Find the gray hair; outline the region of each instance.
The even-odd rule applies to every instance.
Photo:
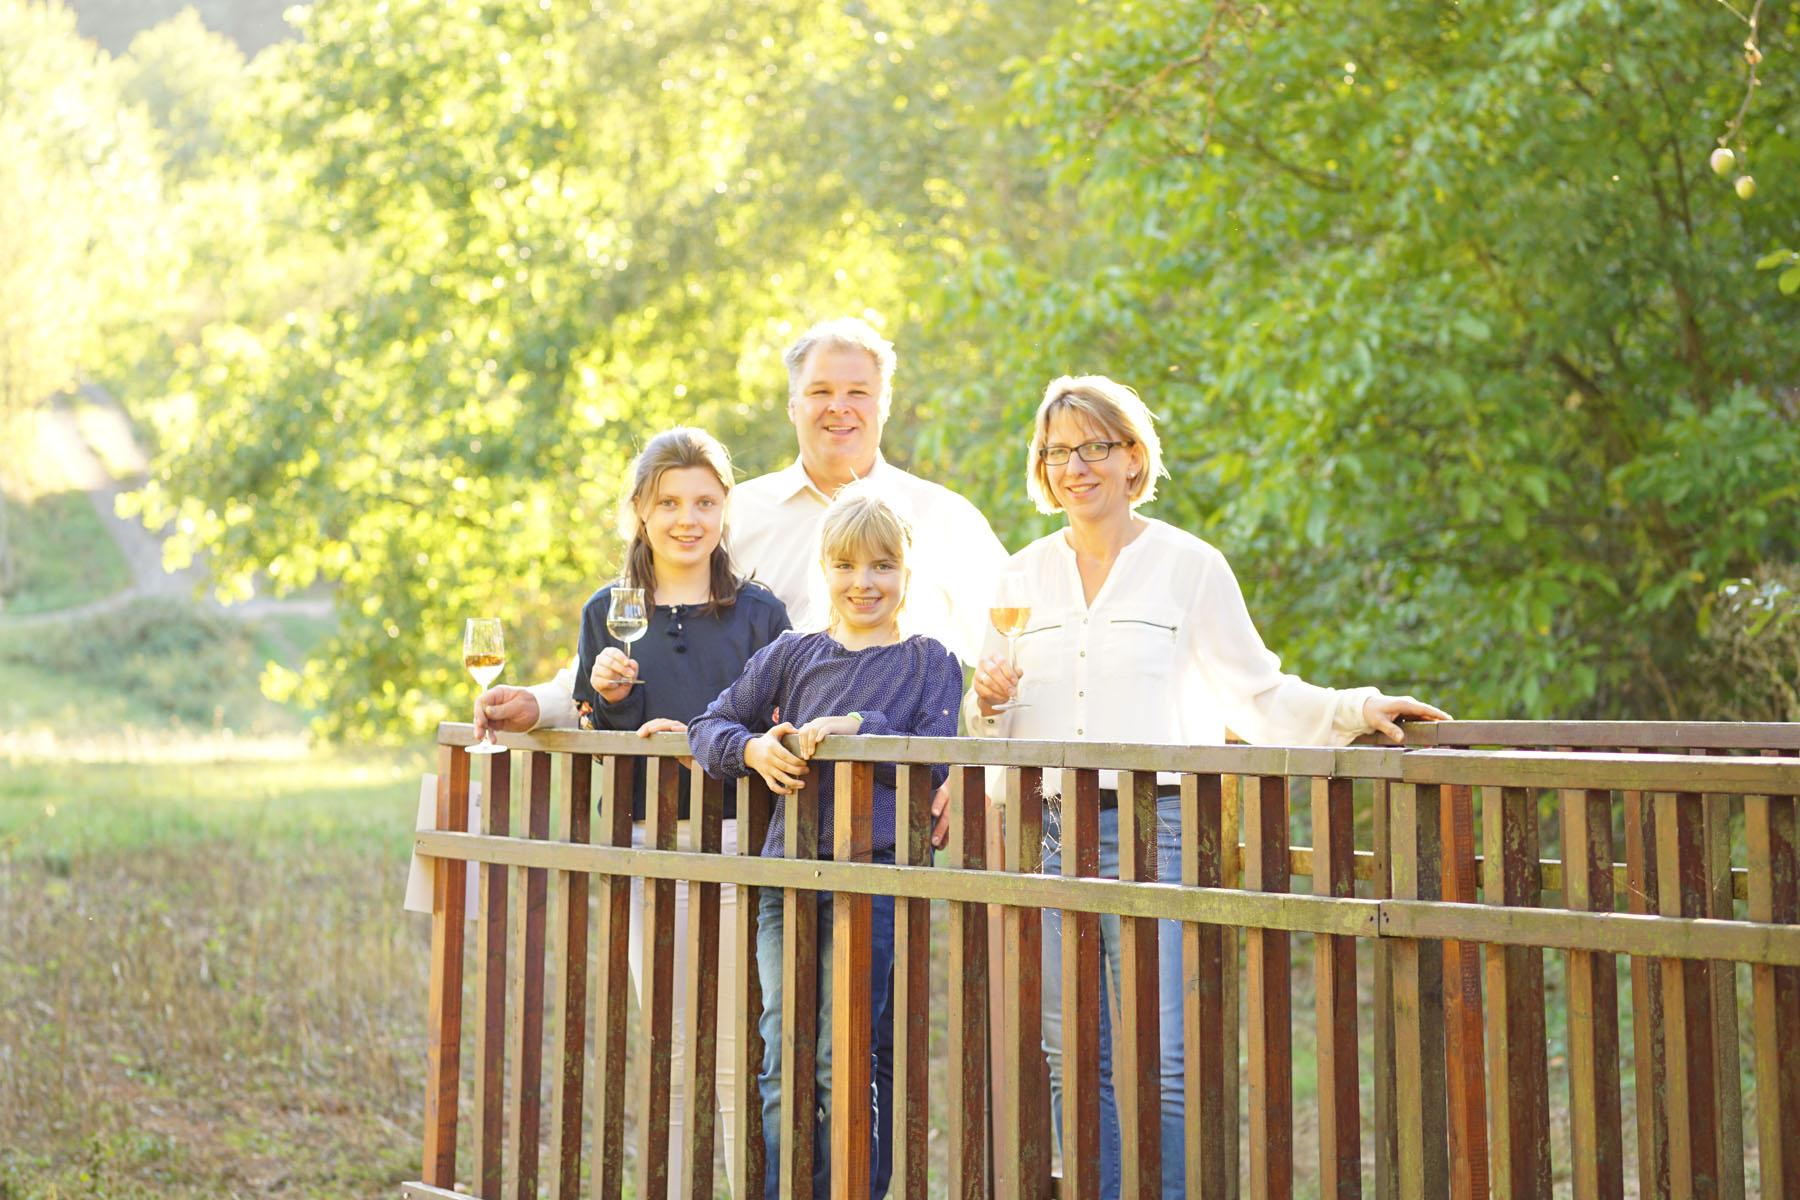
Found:
[[[820,347],[861,350],[871,355],[877,366],[880,377],[880,400],[882,418],[887,417],[891,403],[891,383],[897,360],[893,344],[861,318],[840,317],[816,324],[803,333],[783,354],[783,361],[788,370],[790,395],[798,388],[800,373],[809,355]]]

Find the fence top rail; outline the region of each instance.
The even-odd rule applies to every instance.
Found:
[[[1545,721],[1514,720],[1508,721],[1461,721],[1409,724],[1408,742],[1418,748],[1498,748],[1565,747],[1573,749],[1669,749],[1800,750],[1800,723]]]
[[[1180,746],[962,738],[869,737],[827,737],[816,756],[820,761],[1090,769],[1203,774],[1361,778],[1413,784],[1786,795],[1800,794],[1800,759],[1516,750],[1279,747],[1238,745]],[[632,733],[550,730],[527,734],[501,734],[499,740],[511,748],[551,752],[668,757],[689,752],[684,735],[666,734],[641,738]],[[468,745],[474,741],[472,726],[445,722],[439,729],[440,745]]]

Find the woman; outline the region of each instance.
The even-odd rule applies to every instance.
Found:
[[[785,607],[768,589],[737,576],[724,541],[724,518],[733,476],[728,454],[716,438],[697,428],[677,427],[653,437],[627,471],[628,486],[619,505],[620,528],[629,543],[621,586],[644,589],[649,629],[636,644],[636,659],[606,628],[614,584],[597,590],[583,608],[574,695],[584,728],[635,731],[641,735],[680,731],[739,676],[751,657],[790,627]],[[717,1077],[727,1164],[735,1162],[731,1149],[741,1126],[730,1106],[735,1037],[731,1004],[721,1004],[717,1046]],[[682,1096],[684,1030],[678,981],[670,1101],[670,1179],[682,1178],[684,1108]],[[629,957],[634,981],[642,998],[643,881],[633,877]],[[738,969],[733,938],[720,938],[719,995],[730,997]],[[679,812],[678,849],[691,850],[698,846],[684,791]],[[635,782],[633,845],[645,845],[643,778]],[[730,929],[736,906],[736,887],[720,888],[720,928]],[[736,821],[728,806],[722,832],[722,853],[736,853]],[[677,884],[675,929],[686,929],[687,885]],[[677,935],[675,979],[685,979],[685,939]]]
[[[1005,572],[1029,600],[1030,618],[1016,645],[1017,667],[998,654],[982,658],[964,705],[971,734],[1032,739],[1179,744],[1222,744],[1228,726],[1249,741],[1279,744],[1343,744],[1374,729],[1402,741],[1396,718],[1448,719],[1446,713],[1408,697],[1388,697],[1371,687],[1342,691],[1314,686],[1280,670],[1279,659],[1264,646],[1248,614],[1238,583],[1220,551],[1200,539],[1135,511],[1154,496],[1156,477],[1166,476],[1151,415],[1134,391],[1103,376],[1052,381],[1038,410],[1028,460],[1027,490],[1042,512],[1065,514],[1066,528],[1030,544],[1010,560]],[[1159,921],[1163,1185],[1165,1197],[1182,1196],[1185,1190],[1180,925]],[[1060,1120],[1062,1022],[1060,914],[1046,910],[1043,943],[1043,1036],[1051,1074],[1053,1110]],[[1180,790],[1172,774],[1159,782],[1159,875],[1179,879]],[[1100,873],[1118,876],[1117,773],[1101,773]],[[1108,1087],[1102,1095],[1102,1177],[1106,1196],[1119,1191],[1117,1116]],[[1061,771],[1044,772],[1046,871],[1055,872]],[[1119,920],[1103,916],[1101,940],[1116,994],[1120,967]],[[1019,708],[1001,709],[1016,692]]]

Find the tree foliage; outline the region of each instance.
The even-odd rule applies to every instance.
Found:
[[[1005,428],[1021,429],[1034,397],[1014,384],[1071,369],[1102,370],[1136,384],[1163,418],[1177,480],[1161,511],[1217,540],[1241,571],[1270,641],[1315,678],[1417,687],[1466,715],[1706,716],[1720,682],[1698,671],[1696,615],[1717,584],[1763,560],[1795,558],[1800,320],[1792,303],[1755,279],[1755,261],[1800,218],[1792,118],[1800,79],[1766,74],[1745,127],[1762,190],[1746,204],[1706,168],[1707,150],[1742,94],[1732,63],[1743,31],[1722,9],[1584,0],[1541,5],[1191,4],[1154,0],[1087,12],[1018,73],[1016,96],[1075,207],[1079,234],[1045,255],[997,240],[973,269],[945,285],[953,320],[992,305],[1017,318],[996,407]],[[970,475],[1017,468],[1016,439],[975,448]],[[1796,18],[1763,24],[1763,52],[1792,61]]]

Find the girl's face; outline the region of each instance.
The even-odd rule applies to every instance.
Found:
[[[646,539],[659,569],[684,569],[708,562],[723,533],[726,494],[723,485],[709,467],[695,466],[665,470],[655,484],[646,506],[640,508]]]
[[[1131,484],[1143,469],[1142,450],[1135,445],[1114,445],[1100,461],[1089,462],[1073,451],[1065,463],[1045,466],[1045,477],[1052,497],[1072,521],[1106,522],[1129,512]],[[1098,443],[1116,442],[1118,438],[1084,419],[1080,414],[1064,409],[1053,414],[1046,429],[1045,446],[1075,448]]]
[[[858,552],[828,557],[822,561],[832,610],[843,634],[861,637],[876,635],[892,628],[903,601],[910,574],[901,559]]]

